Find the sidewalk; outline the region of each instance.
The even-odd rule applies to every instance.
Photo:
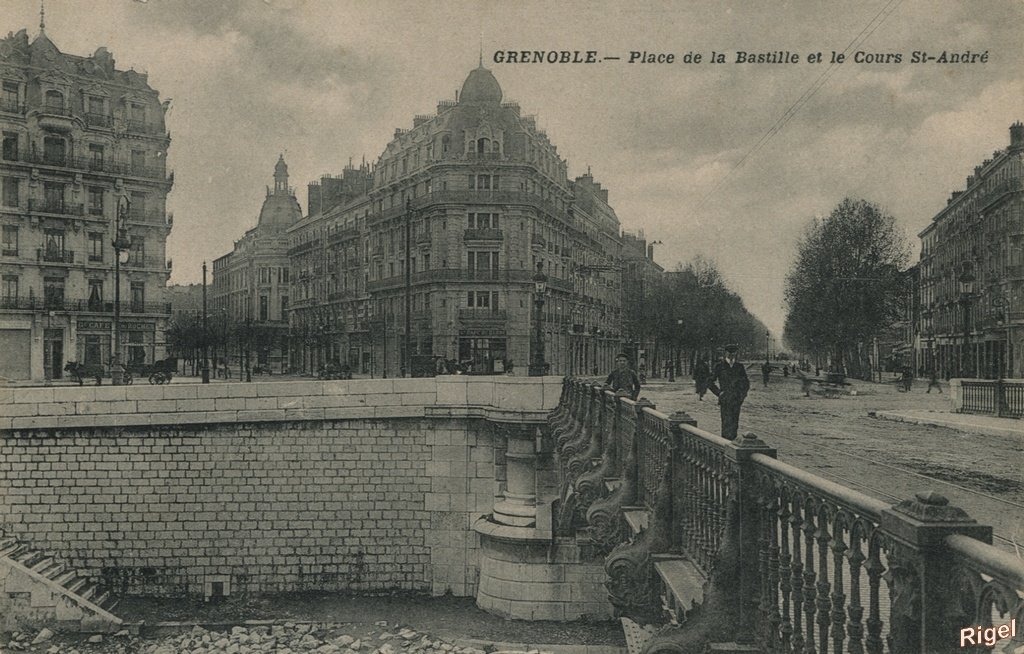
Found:
[[[881,419],[899,422],[946,427],[969,433],[975,433],[999,436],[1011,436],[1024,439],[1024,422],[1018,419],[956,413],[945,411],[911,410],[901,410],[897,411],[869,411],[868,415]]]

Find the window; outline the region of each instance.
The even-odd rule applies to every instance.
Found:
[[[2,200],[3,206],[12,207],[19,207],[19,182],[17,178],[11,177],[4,177],[2,180]]]
[[[106,114],[105,106],[103,98],[92,96],[88,97],[88,113],[92,114],[96,116],[101,116]]]
[[[14,300],[18,297],[19,283],[19,277],[16,275],[4,275],[2,279],[2,296],[4,300]]]
[[[63,307],[64,295],[64,286],[65,280],[61,277],[48,277],[44,279],[44,302],[46,307],[50,309],[59,309]]]
[[[266,296],[260,296],[259,301],[259,321],[267,321],[269,318],[269,298]]]
[[[289,269],[287,268],[282,268],[282,283],[289,283]]]
[[[14,225],[4,225],[2,229],[2,255],[7,256],[18,256],[18,226]]]
[[[54,165],[63,165],[66,163],[65,154],[66,144],[63,138],[52,136],[44,137],[44,163]]]
[[[134,174],[141,174],[145,172],[146,162],[146,152],[143,150],[132,150],[131,155],[131,166]]]
[[[147,201],[147,194],[142,192],[132,191],[130,195],[130,200],[131,204],[130,211],[131,218],[135,220],[145,220],[146,207]]]
[[[467,306],[473,308],[488,308],[494,311],[498,310],[498,292],[494,291],[467,291]]]
[[[145,240],[143,236],[138,235],[134,235],[131,237],[130,248],[130,263],[135,266],[142,266],[145,258]]]
[[[2,82],[2,95],[0,95],[0,110],[15,112],[19,111],[19,83],[6,80]]]
[[[90,155],[89,164],[91,169],[98,170],[103,168],[104,158],[104,146],[99,144],[89,144],[89,157]]]
[[[144,282],[131,282],[131,312],[140,313],[144,311],[145,303],[145,286]]]
[[[88,306],[91,311],[101,311],[103,307],[103,279],[89,279],[89,293]]]
[[[259,270],[259,283],[264,284],[270,284],[270,269],[266,267],[260,267]]]
[[[7,132],[3,132],[3,137],[2,156],[4,160],[9,160],[14,161],[18,159],[18,145],[19,141],[17,133]]]
[[[128,344],[128,358],[130,364],[142,364],[146,363],[144,336],[144,332],[138,331],[129,331],[127,336]]]
[[[62,230],[48,229],[44,231],[44,257],[52,260],[63,256],[64,250],[64,233]]]
[[[45,95],[45,100],[46,108],[59,113],[63,113],[64,101],[63,95],[61,92],[54,90],[48,90]]]
[[[141,124],[145,122],[145,106],[137,103],[132,103],[129,107],[129,119],[132,123]]]
[[[63,213],[64,185],[57,183],[44,182],[44,210],[53,213]]]
[[[281,315],[282,319],[285,319],[287,310],[288,310],[289,296],[282,294],[280,303],[281,309]]]
[[[100,233],[88,233],[89,245],[89,261],[98,262],[102,262],[103,258],[104,234]]]
[[[90,215],[103,215],[104,203],[104,189],[100,187],[89,187],[88,192],[89,207],[88,210]]]
[[[485,251],[481,252],[475,251],[471,251],[467,253],[467,259],[468,269],[485,271],[488,270],[497,271],[499,266],[498,252],[491,252]]]
[[[468,227],[471,229],[498,229],[499,225],[499,214],[495,213],[470,213],[468,219]]]

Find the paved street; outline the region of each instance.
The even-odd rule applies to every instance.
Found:
[[[997,436],[965,432],[943,427],[898,423],[872,418],[867,412],[903,409],[949,411],[948,387],[942,395],[924,393],[928,382],[916,381],[911,393],[898,393],[893,384],[853,383],[857,395],[828,399],[819,396],[803,397],[798,380],[772,376],[768,389],[764,389],[759,374],[750,373],[751,390],[741,414],[740,431],[752,431],[778,450],[779,459],[888,502],[911,497],[917,491],[933,489],[948,497],[951,503],[965,509],[977,521],[993,525],[996,545],[1014,552],[1014,539],[1024,555],[1024,470],[1019,463],[1024,455],[1024,438],[1012,435]],[[719,430],[719,412],[714,396],[708,394],[702,403],[697,400],[691,378],[673,384],[654,380],[641,392],[664,412],[685,411],[698,420],[698,426],[716,434]],[[1007,423],[1024,427],[1020,422],[1007,419]]]

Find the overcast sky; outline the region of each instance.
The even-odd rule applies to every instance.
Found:
[[[1008,125],[1024,118],[1024,3],[1019,0],[936,2],[930,0],[782,1],[624,2],[417,2],[293,0],[46,0],[46,33],[62,51],[86,56],[102,45],[114,54],[118,68],[145,71],[162,98],[173,101],[166,121],[173,138],[168,158],[176,179],[168,204],[176,219],[168,244],[175,284],[199,281],[201,263],[230,251],[234,240],[255,223],[278,153],[284,153],[303,209],[307,182],[341,170],[350,158],[375,161],[397,127],[410,128],[414,115],[433,113],[439,99],[452,99],[482,51],[508,99],[520,102],[524,114],[534,114],[569,165],[570,177],[590,169],[606,188],[623,227],[659,241],[655,259],[669,270],[700,253],[714,259],[750,309],[777,333],[783,325],[783,280],[794,256],[794,243],[811,217],[825,215],[846,196],[870,199],[897,217],[917,251],[917,235],[980,161],[1008,144]],[[581,49],[627,58],[632,50],[703,54],[702,64],[513,65],[489,63],[495,49]],[[1,0],[6,30],[38,33],[39,0]],[[828,65],[830,51],[842,52],[860,36],[865,53],[901,53],[902,63]],[[937,55],[943,50],[988,52],[987,64],[911,64],[914,49]],[[799,64],[736,64],[736,51],[798,53]],[[757,143],[815,85],[821,86],[766,143]],[[706,63],[712,50],[726,53],[727,64]],[[814,51],[825,55],[821,64],[804,63]]]

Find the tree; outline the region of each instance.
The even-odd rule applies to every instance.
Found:
[[[679,266],[674,272],[666,274],[654,288],[644,308],[644,318],[656,340],[656,347],[661,358],[674,361],[680,370],[683,359],[691,364],[697,356],[707,356],[728,343],[736,343],[749,357],[751,352],[760,352],[766,326],[747,311],[740,297],[729,289],[714,262],[698,256],[685,266]]]
[[[796,349],[811,353],[826,353],[831,356],[833,368],[859,377],[868,372],[866,344],[897,320],[905,286],[905,278],[902,272],[909,260],[910,250],[906,236],[892,217],[870,202],[846,198],[825,219],[813,219],[797,243],[797,259],[786,278],[785,298],[788,308],[784,337]]]

